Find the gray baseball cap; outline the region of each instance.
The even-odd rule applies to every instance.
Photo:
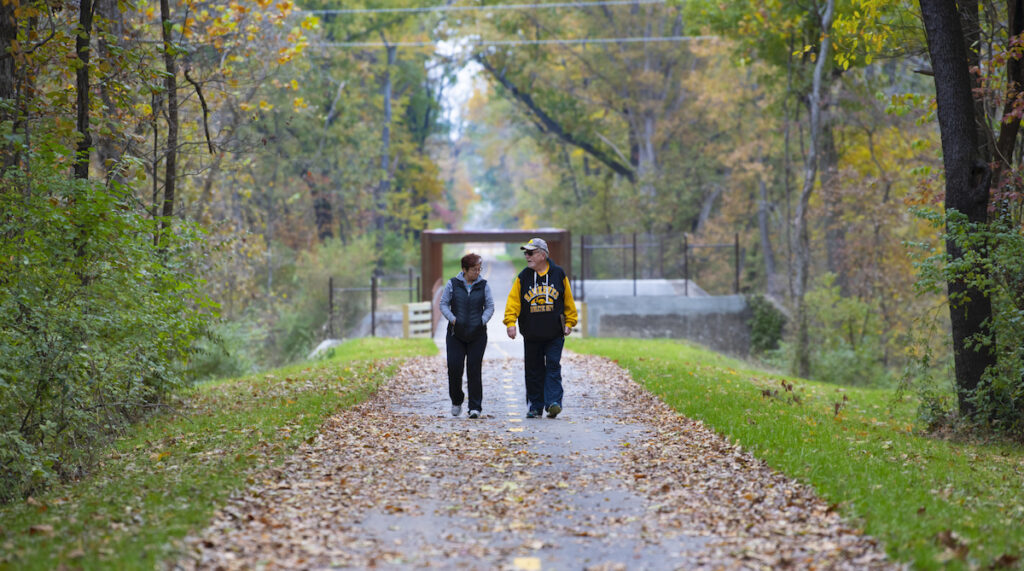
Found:
[[[545,252],[545,254],[550,255],[548,247],[546,241],[540,238],[532,238],[524,245],[520,247],[521,250],[530,251],[539,249]]]

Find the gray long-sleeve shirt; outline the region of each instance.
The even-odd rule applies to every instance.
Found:
[[[452,286],[452,280],[446,282],[442,292],[439,304],[442,315],[451,323],[455,323],[455,317],[451,310]],[[484,309],[482,315],[482,320],[485,325],[493,315],[494,311],[494,302],[489,282],[485,284],[484,292],[485,298]],[[468,292],[471,288],[471,284],[468,284],[464,276],[464,272],[460,271],[456,278],[465,287]]]

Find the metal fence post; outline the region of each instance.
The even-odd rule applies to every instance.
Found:
[[[626,259],[627,255],[626,248],[626,242],[625,244],[627,238],[623,235],[622,237],[623,243],[621,247],[622,253],[622,266],[621,275],[625,275],[626,271],[627,271],[626,266]]]
[[[684,288],[684,296],[688,296],[689,273],[688,268],[688,245],[687,236],[684,232],[683,237],[683,266]]]
[[[374,275],[371,278],[371,336],[375,338],[375,314],[377,302],[378,277]]]
[[[740,254],[738,233],[734,233],[734,250],[735,270],[734,293],[739,295],[740,281]]]
[[[580,299],[585,301],[585,281],[586,259],[585,239],[585,235],[581,234],[580,237]]]
[[[658,243],[659,269],[659,277],[663,279],[665,278],[664,263],[665,252],[664,245],[664,237],[660,235],[658,239]]]
[[[632,246],[633,268],[633,294],[635,298],[637,295],[637,250],[636,231],[632,235]]]
[[[333,339],[334,338],[334,327],[333,323],[334,313],[334,283],[333,276],[329,276],[329,292],[328,301],[329,305],[328,318],[328,329],[329,337]]]

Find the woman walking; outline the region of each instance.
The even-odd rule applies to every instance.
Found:
[[[462,271],[446,283],[440,299],[440,311],[448,321],[446,341],[450,399],[452,403],[451,416],[459,416],[466,396],[462,389],[462,378],[465,369],[467,378],[469,418],[478,418],[482,410],[482,361],[487,342],[486,324],[494,312],[494,303],[490,286],[480,276],[482,265],[481,257],[473,252],[461,258]]]

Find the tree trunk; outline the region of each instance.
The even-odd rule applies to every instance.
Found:
[[[17,76],[14,55],[10,52],[17,38],[17,20],[14,13],[15,2],[0,2],[0,100],[13,102],[16,97]],[[9,120],[13,119],[6,110],[0,109],[0,120]]]
[[[100,34],[98,41],[98,56],[101,61],[112,59],[109,39],[114,38],[115,42],[123,36],[123,26],[118,0],[94,0],[96,11],[102,22],[106,22],[109,27],[107,34]],[[118,143],[112,135],[101,132],[96,143],[96,150],[98,163],[106,180],[113,180],[123,184],[125,180],[122,169],[117,167],[124,150],[118,148]],[[116,106],[113,95],[109,86],[111,82],[103,81],[101,77],[99,88],[100,99],[104,107],[101,113],[105,115],[113,113]]]
[[[713,208],[715,203],[724,191],[724,187],[715,184],[707,195],[703,198],[700,211],[692,229],[693,233],[699,236],[702,235],[707,223],[711,216]]]
[[[15,16],[15,2],[0,2],[0,99],[14,101],[16,93],[16,74],[15,61],[11,49],[17,37],[17,20]]]
[[[784,126],[783,143],[783,181],[785,206],[784,243],[786,247],[786,261],[787,293],[790,300],[795,300],[794,267],[794,242],[792,234],[793,225],[789,223],[793,216],[792,203],[792,181],[791,177],[793,170],[791,148],[791,137],[792,125],[798,117],[800,106],[795,104],[792,118],[788,108],[788,102],[791,98],[786,98],[783,103]],[[793,94],[793,55],[794,51],[792,36],[790,39],[787,60],[787,79],[786,94]]]
[[[307,183],[312,201],[313,207],[314,221],[317,231],[317,238],[321,241],[327,240],[333,238],[333,213],[332,206],[321,187],[321,181],[324,177],[314,175],[310,167],[304,173],[302,178]],[[374,215],[379,218],[382,214],[379,212]]]
[[[76,128],[81,137],[77,144],[74,168],[74,176],[78,179],[87,179],[89,175],[90,157],[90,150],[92,146],[92,138],[89,124],[90,104],[90,62],[91,50],[90,46],[93,16],[93,7],[92,0],[80,0],[79,26],[76,38],[76,54],[81,64],[76,71],[76,95],[77,117]]]
[[[12,109],[19,109],[17,95],[18,75],[14,55],[10,52],[17,38],[18,24],[15,15],[16,2],[0,2],[0,101],[10,105],[12,110],[8,110],[5,106],[0,106],[0,122],[17,122],[17,112]],[[8,142],[0,142],[0,168],[6,169],[17,164],[18,160],[18,154]]]
[[[822,143],[822,110],[825,104],[822,100],[824,67],[831,65],[831,30],[834,11],[835,0],[827,0],[820,22],[822,40],[814,70],[812,90],[809,96],[810,118],[810,140],[805,162],[804,181],[795,216],[795,241],[794,252],[796,260],[796,277],[794,285],[797,321],[796,358],[796,372],[799,376],[808,377],[810,372],[809,320],[805,303],[805,296],[809,280],[810,258],[809,230],[807,220],[807,213],[817,174],[819,155]]]
[[[194,220],[205,225],[204,217],[206,216],[207,210],[213,200],[213,189],[214,185],[221,173],[222,165],[226,155],[225,151],[221,151],[216,154],[212,164],[208,168],[204,178],[202,187],[199,198],[195,204]],[[267,189],[266,194],[273,194],[272,190]]]
[[[384,109],[384,118],[382,130],[381,162],[382,174],[375,199],[376,207],[375,219],[376,243],[378,252],[383,251],[384,232],[388,221],[387,200],[391,185],[390,162],[390,127],[392,119],[392,90],[393,92],[391,69],[394,64],[396,55],[396,46],[387,45],[386,50],[386,65],[382,90]]]
[[[961,1],[957,3],[959,18],[966,55],[967,69],[981,69],[981,56],[983,37],[981,26],[980,11],[981,7],[980,2]],[[985,97],[979,94],[985,90],[979,73],[969,73],[973,93],[974,120],[973,124],[977,134],[977,145],[979,156],[986,164],[992,161],[994,143],[991,129],[987,123],[988,114],[985,105]]]
[[[563,183],[567,183],[572,189],[577,209],[584,207],[584,201],[577,176],[573,167],[571,158],[565,143],[558,146],[561,151],[561,157],[565,166],[565,174],[563,177]]]
[[[652,207],[656,207],[654,202],[656,191],[653,181],[658,177],[659,170],[657,162],[657,155],[655,150],[654,139],[656,134],[655,115],[649,108],[643,111],[640,135],[640,146],[639,161],[637,167],[637,173],[640,184],[640,190],[642,194],[648,197]]]
[[[947,213],[954,210],[964,214],[973,222],[983,223],[987,221],[988,194],[991,174],[984,157],[985,139],[979,140],[976,111],[966,42],[955,4],[944,0],[920,0],[936,90],[937,114],[940,128],[946,184],[945,206]],[[963,280],[954,279],[947,283],[959,408],[962,416],[970,417],[977,411],[971,398],[986,369],[996,361],[990,346],[971,342],[977,337],[987,337],[992,333],[986,323],[992,316],[991,300],[984,291],[967,285]],[[947,239],[946,247],[948,256],[953,260],[961,259],[964,253],[953,239]]]
[[[769,226],[769,204],[767,189],[767,185],[764,180],[759,179],[759,192],[758,223],[765,268],[765,293],[770,297],[778,299],[781,293],[781,289],[778,279],[776,263]]]
[[[162,108],[163,102],[163,98],[155,90],[151,97],[151,107],[153,110],[151,123],[153,147],[152,150],[151,175],[152,179],[151,192],[151,207],[150,216],[154,221],[158,218],[160,211],[160,205],[159,200],[160,196],[159,171],[160,158],[159,147],[159,114],[157,110]],[[159,244],[159,233],[154,233],[154,244]]]
[[[845,228],[842,221],[842,204],[838,166],[839,154],[834,135],[834,126],[829,113],[825,112],[822,121],[822,131],[820,156],[821,164],[821,191],[825,209],[824,227],[827,269],[836,276],[836,283],[840,288],[841,295],[848,296],[850,288],[847,265],[844,258],[845,244]]]
[[[266,227],[265,234],[265,238],[267,246],[266,265],[267,278],[265,295],[270,298],[273,291],[273,286],[275,266],[273,243],[274,244],[276,225],[276,214],[274,194],[271,190],[265,193],[265,203],[264,203]],[[270,188],[278,188],[279,180],[280,161],[275,161],[271,181],[273,186]]]
[[[179,127],[177,89],[177,66],[172,39],[173,22],[170,15],[169,0],[160,0],[164,59],[166,75],[165,80],[165,95],[167,106],[167,123],[168,127],[166,149],[164,190],[163,197],[161,231],[166,230],[170,225],[174,210],[176,175],[176,161]]]
[[[1013,160],[1013,152],[1017,142],[1020,123],[1020,117],[1013,114],[1014,106],[1024,90],[1024,66],[1019,58],[1008,56],[1006,66],[1006,90],[1003,114],[1004,119],[1001,123],[996,146],[995,164],[992,181],[998,193],[1005,187],[1001,177]],[[1008,34],[1011,39],[1024,33],[1024,0],[1007,0],[1007,8],[1009,29]]]
[[[1017,99],[1024,96],[1024,65],[1017,57],[1008,57],[1006,67],[1006,90],[1003,114],[996,146],[996,151],[992,181],[995,191],[996,215],[1005,221],[1012,216],[1011,207],[1013,202],[1006,193],[1016,190],[1009,181],[1004,180],[1004,175],[1008,172],[1012,172],[1013,154],[1018,142],[1021,118],[1013,113]],[[1024,0],[1007,0],[1008,34],[1011,40],[1024,34]],[[1024,276],[1016,275],[1008,275],[1003,277],[1011,291],[1011,297],[1018,310],[1024,310]],[[1021,379],[1024,384],[1024,372],[1021,372]]]

